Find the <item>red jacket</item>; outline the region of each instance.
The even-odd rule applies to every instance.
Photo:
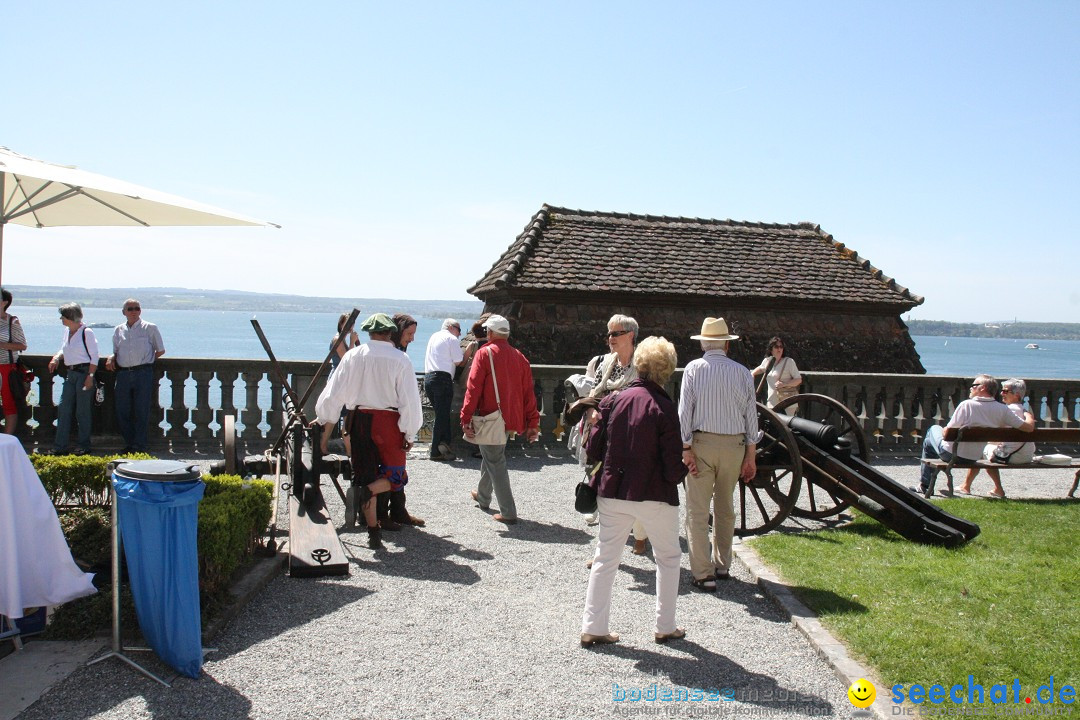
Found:
[[[493,356],[501,403],[502,413],[507,431],[522,434],[528,429],[539,428],[539,421],[533,376],[529,362],[521,352],[510,346],[506,339],[492,338],[475,354],[467,382],[466,392],[460,418],[463,427],[469,425],[474,414],[487,415],[498,409],[491,373],[489,354]]]

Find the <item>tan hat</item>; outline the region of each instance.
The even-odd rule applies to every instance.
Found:
[[[691,339],[696,340],[705,340],[720,341],[735,340],[740,339],[738,335],[729,334],[727,322],[722,318],[707,317],[702,324],[701,334],[692,336]]]

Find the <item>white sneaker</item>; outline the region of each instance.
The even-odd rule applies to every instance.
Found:
[[[587,526],[593,526],[599,524],[599,516],[598,511],[586,516],[584,516]]]

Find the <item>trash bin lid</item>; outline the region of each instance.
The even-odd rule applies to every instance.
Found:
[[[144,460],[122,463],[115,468],[113,475],[115,479],[120,479],[146,481],[162,481],[166,482],[187,481],[201,478],[201,471],[198,465],[189,465],[179,461],[163,460]]]

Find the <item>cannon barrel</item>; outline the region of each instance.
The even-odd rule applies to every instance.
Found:
[[[832,425],[794,416],[788,416],[783,413],[780,417],[794,433],[805,438],[821,449],[831,449],[836,445],[839,438],[839,429]]]

